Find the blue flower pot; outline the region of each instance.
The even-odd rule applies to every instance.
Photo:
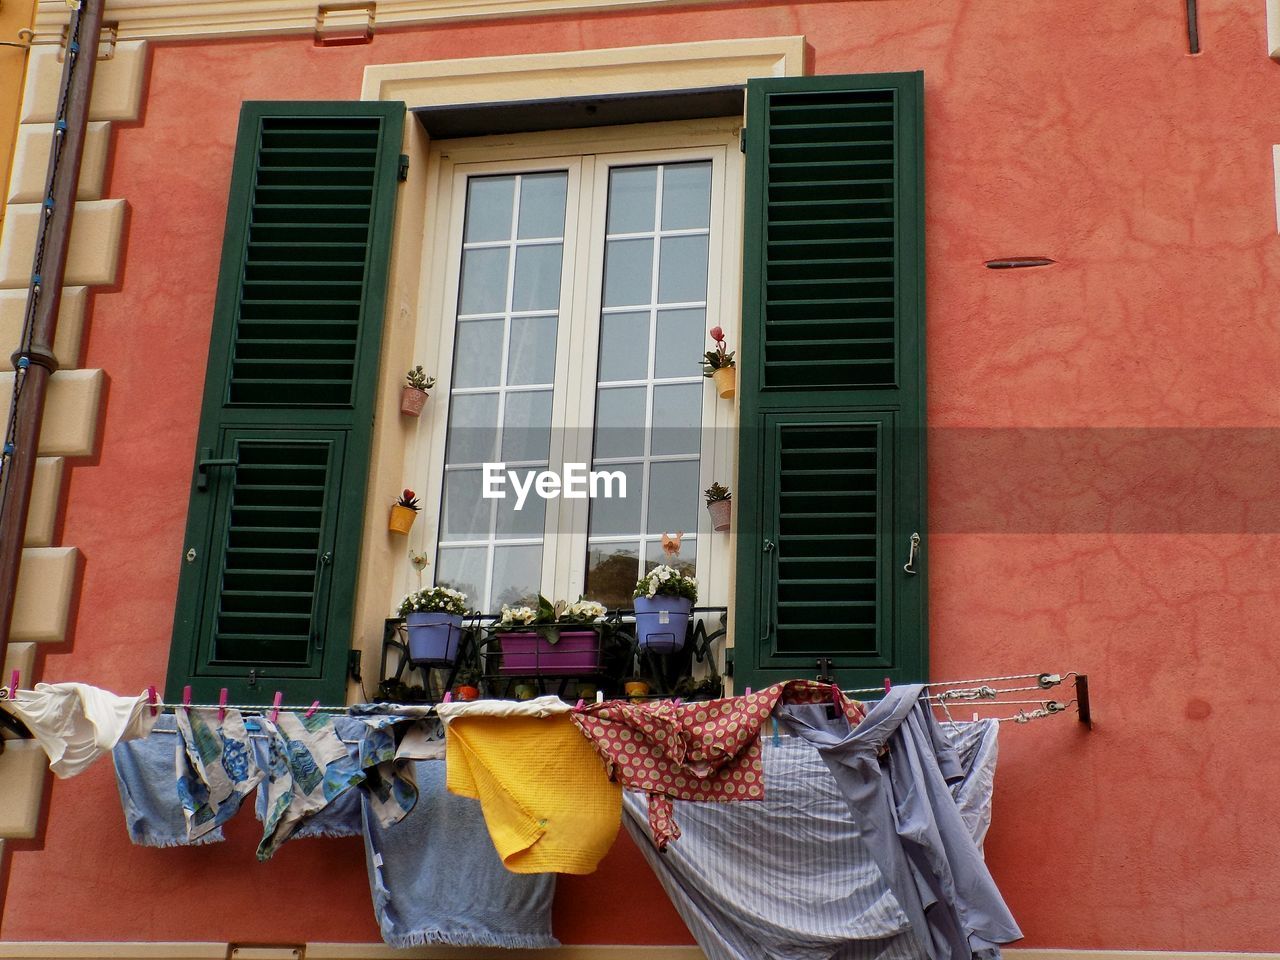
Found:
[[[679,652],[685,644],[692,603],[689,599],[658,595],[651,598],[634,598],[637,641],[640,649],[663,654]]]
[[[407,616],[409,659],[416,663],[428,663],[451,664],[456,661],[462,633],[462,616],[436,612],[410,612]]]

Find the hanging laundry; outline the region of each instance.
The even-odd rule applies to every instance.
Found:
[[[516,873],[591,873],[612,846],[621,822],[621,788],[608,778],[591,747],[570,721],[567,706],[555,697],[540,697],[528,702],[488,701],[438,705],[438,711],[446,726],[448,789],[457,795],[479,799],[493,843],[507,868]]]
[[[333,717],[327,713],[305,714],[286,712],[264,725],[268,734],[266,763],[262,765],[267,775],[264,789],[267,796],[263,838],[257,850],[258,860],[268,860],[284,841],[308,818],[317,814],[337,798],[366,779],[360,760],[352,756],[336,732]]]
[[[227,709],[223,720],[219,721],[217,708],[192,708],[179,709],[175,714],[180,743],[175,752],[177,795],[185,816],[188,841],[194,841],[225,823],[237,812],[244,797],[254,789],[263,778],[263,770],[254,760],[244,719],[238,710]]]
[[[673,799],[728,802],[764,798],[759,739],[759,728],[780,700],[835,706],[846,725],[855,725],[865,716],[861,705],[830,685],[798,679],[745,696],[679,705],[666,701],[647,703],[608,702],[586,705],[572,713],[572,718],[603,759],[610,777],[628,788],[648,792],[651,831],[660,851],[681,834],[671,815]]]
[[[993,718],[971,722],[945,724],[944,727],[958,756],[965,776],[950,783],[953,797],[969,832],[980,851],[990,826],[995,769],[998,752],[999,722]]]
[[[117,696],[99,688],[81,683],[36,684],[34,690],[18,690],[16,699],[0,701],[7,710],[22,720],[49,758],[51,770],[61,779],[77,775],[120,742],[147,736],[156,720],[149,707],[147,692],[132,698]]]
[[[818,707],[785,704],[778,709],[781,726],[813,744],[832,773],[888,886],[910,919],[912,930],[932,960],[968,960],[972,957],[997,957],[998,945],[1020,939],[1022,934],[997,890],[950,786],[966,779],[960,756],[933,716],[921,685],[895,686],[856,728],[842,720],[832,720]]]
[[[407,758],[398,757],[400,739],[414,726],[412,718],[401,714],[379,716],[365,715],[358,718],[362,728],[358,734],[357,760],[366,777],[361,787],[367,795],[372,813],[384,827],[402,820],[413,808],[418,798],[413,765]]]
[[[498,948],[546,948],[560,945],[551,932],[551,911],[555,880],[554,874],[516,874],[506,870],[490,839],[479,802],[447,793],[445,763],[436,759],[410,764],[410,775],[416,774],[419,802],[401,822],[384,827],[364,797],[366,858],[375,915],[385,942],[401,948],[433,943]]]
[[[764,798],[756,803],[675,802],[675,815],[683,832],[680,841],[659,854],[648,831],[645,795],[629,790],[624,796],[625,824],[708,960],[828,960],[835,955],[850,960],[924,960],[926,955],[911,931],[908,917],[886,885],[829,770],[812,745],[798,737],[766,738],[762,748]]]
[[[188,841],[185,818],[175,785],[175,750],[182,748],[182,741],[177,735],[176,719],[171,715],[160,715],[148,737],[119,742],[112,752],[117,782],[126,825],[131,842],[140,846],[169,847],[216,842],[224,839],[221,828],[216,828],[193,841]]]

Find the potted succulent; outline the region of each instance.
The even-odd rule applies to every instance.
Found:
[[[413,490],[406,488],[392,506],[388,524],[388,531],[407,535],[412,527],[420,508],[420,504]]]
[[[400,603],[399,614],[405,618],[408,630],[409,659],[416,663],[452,664],[456,660],[462,633],[463,619],[467,612],[467,595],[446,587],[437,586],[424,588],[408,593]]]
[[[565,601],[552,602],[539,594],[536,608],[527,605],[503,606],[496,628],[502,647],[501,672],[511,674],[547,674],[582,675],[597,672],[600,663],[601,641],[599,630],[595,625],[605,617],[607,610],[602,604],[581,598],[572,604]]]
[[[453,691],[454,699],[465,702],[480,699],[479,683],[481,676],[480,672],[475,666],[465,666],[459,668],[455,674]]]
[[[732,505],[731,501],[732,495],[728,488],[715,481],[704,493],[707,507],[712,519],[714,531],[728,531],[730,527]]]
[[[716,349],[705,352],[703,363],[704,377],[713,379],[719,396],[726,399],[733,398],[736,392],[736,375],[734,353],[728,351],[722,328],[716,325],[709,332],[710,337],[716,345]]]
[[[657,566],[638,581],[633,594],[636,620],[636,637],[639,648],[657,653],[675,653],[684,647],[692,607],[697,598],[697,581],[664,564]]]
[[[409,370],[406,376],[406,384],[402,390],[401,413],[415,417],[420,416],[428,395],[427,391],[435,385],[437,379],[425,375],[424,369],[420,364]]]

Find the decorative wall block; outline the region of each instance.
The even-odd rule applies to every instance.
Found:
[[[8,839],[29,839],[36,836],[45,782],[48,776],[48,759],[40,745],[32,740],[8,740],[0,757],[0,837]]]
[[[37,459],[33,486],[28,511],[24,546],[51,546],[56,528],[65,461],[60,457],[42,457]]]
[[[10,640],[41,643],[59,643],[64,640],[80,555],[75,547],[24,548],[19,574]]]
[[[20,685],[25,688],[29,688],[35,681],[33,673],[37,647],[35,643],[27,642],[25,643],[11,643],[7,645],[4,663],[3,662],[0,684],[8,684],[14,670],[18,670],[20,674]]]
[[[52,123],[34,123],[19,125],[8,199],[10,203],[39,203],[44,199],[54,127]],[[110,136],[110,123],[105,121],[88,123],[78,186],[77,197],[82,200],[97,199],[102,196]]]
[[[63,283],[73,285],[110,285],[115,282],[123,231],[126,202],[123,198],[77,202]],[[10,204],[7,208],[4,233],[0,238],[0,288],[25,288],[29,286],[42,206],[34,204]]]
[[[61,368],[73,368],[79,365],[81,345],[85,322],[87,301],[87,288],[82,286],[63,287],[54,342],[54,354]],[[21,289],[0,290],[0,371],[13,369],[11,353],[20,342],[26,315],[28,291],[25,287]]]
[[[99,61],[95,67],[89,120],[135,120],[140,115],[141,99],[146,63],[146,41],[116,42],[112,59]],[[21,123],[49,123],[55,120],[63,68],[60,44],[43,44],[32,48],[28,65]]]
[[[57,372],[50,378],[41,430],[38,453],[42,456],[91,456],[95,451],[98,417],[105,376],[103,370],[66,370]],[[13,373],[2,373],[0,377],[0,422],[6,422],[12,395]]]

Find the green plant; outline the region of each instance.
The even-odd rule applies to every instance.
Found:
[[[722,485],[717,482],[714,482],[704,493],[707,506],[714,502],[727,501],[731,501],[732,495],[728,488]]]
[[[459,667],[454,678],[454,686],[478,686],[482,675],[480,670],[476,667],[472,665]]]
[[[676,569],[666,565],[659,565],[638,580],[633,595],[636,598],[646,597],[650,598],[660,595],[685,598],[696,604],[698,592],[697,579],[686,576]]]
[[[715,326],[708,332],[717,349],[705,352],[703,361],[704,377],[711,377],[716,370],[724,368],[731,368],[736,366],[733,352],[726,351],[727,344],[721,327]]]
[[[412,489],[405,488],[398,499],[395,504],[417,512],[421,509],[420,503]]]
[[[426,376],[422,365],[418,365],[407,372],[406,378],[408,387],[425,392],[433,387],[436,382],[436,378]]]
[[[552,628],[542,631],[548,643],[553,645],[559,641],[559,626],[593,624],[602,620],[607,614],[607,608],[597,602],[581,598],[573,603],[563,600],[553,602],[539,594],[536,608],[528,605],[510,606],[504,604],[495,627],[504,631],[528,627]]]
[[[438,586],[424,588],[411,592],[404,597],[399,607],[399,614],[403,616],[417,612],[437,612],[460,616],[465,616],[468,611],[468,598],[464,593],[445,587]]]

